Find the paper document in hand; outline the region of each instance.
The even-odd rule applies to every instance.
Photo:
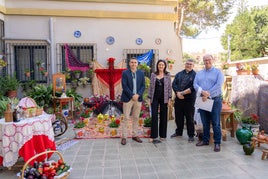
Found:
[[[205,110],[211,112],[212,110],[213,105],[214,101],[215,100],[209,99],[208,99],[204,102],[202,99],[202,97],[197,97],[195,103],[195,107],[196,109],[200,109]]]

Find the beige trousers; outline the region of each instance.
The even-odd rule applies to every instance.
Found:
[[[138,124],[139,118],[139,117],[141,109],[142,102],[130,100],[129,102],[125,103],[123,103],[123,110],[124,118],[122,122],[121,120],[122,126],[122,138],[124,138],[128,137],[127,132],[128,134],[128,129],[127,129],[130,118],[131,115],[132,117],[132,137],[136,137],[137,135],[138,128],[139,122]]]

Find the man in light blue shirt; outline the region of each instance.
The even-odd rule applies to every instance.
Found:
[[[214,100],[213,106],[211,112],[200,109],[199,110],[201,118],[203,125],[203,130],[204,134],[203,136],[203,140],[196,144],[196,146],[200,146],[209,145],[210,131],[210,122],[211,120],[212,124],[214,136],[213,135],[214,141],[214,145],[215,143],[214,149],[215,153],[220,151],[221,137],[220,115],[222,106],[222,101],[221,97],[222,91],[222,86],[224,81],[224,77],[221,71],[213,66],[213,56],[208,54],[203,57],[203,61],[205,66],[205,68],[197,73],[194,82],[194,87],[198,94],[202,95],[202,100],[205,101],[209,98]]]

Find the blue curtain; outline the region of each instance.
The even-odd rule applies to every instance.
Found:
[[[149,65],[150,67],[153,56],[153,50],[151,50],[146,53],[142,55],[137,57],[137,59],[140,65],[140,63],[146,63],[148,67]]]

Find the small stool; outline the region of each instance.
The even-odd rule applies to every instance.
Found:
[[[263,152],[262,156],[262,160],[266,159],[268,156],[268,149],[265,149],[261,151]]]

